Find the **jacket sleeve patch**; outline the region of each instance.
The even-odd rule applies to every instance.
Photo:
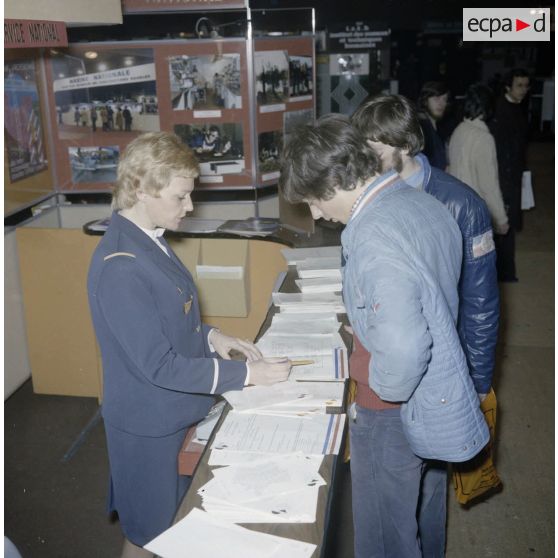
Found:
[[[473,256],[475,259],[483,256],[495,250],[495,246],[492,232],[493,231],[489,230],[484,233],[480,235],[473,237],[473,242],[472,246]]]

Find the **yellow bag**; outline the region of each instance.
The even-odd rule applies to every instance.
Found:
[[[480,406],[490,431],[490,441],[480,453],[472,459],[463,463],[452,463],[453,481],[457,499],[460,504],[466,504],[491,489],[498,487],[502,484],[493,462],[493,451],[496,422],[497,399],[492,388]]]

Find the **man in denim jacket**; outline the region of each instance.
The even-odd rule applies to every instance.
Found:
[[[280,183],[282,194],[291,202],[307,202],[315,220],[321,218],[347,224],[342,236],[345,265],[343,269],[343,294],[349,320],[357,337],[372,356],[367,381],[378,400],[395,404],[393,408],[365,408],[356,404],[350,425],[353,493],[353,512],[356,557],[422,558],[423,554],[418,529],[418,513],[423,472],[428,460],[465,461],[476,455],[488,441],[489,435],[467,366],[456,327],[458,311],[458,283],[461,269],[462,241],[458,226],[448,211],[433,197],[409,186],[393,171],[381,174],[380,161],[365,140],[342,115],[330,115],[294,131],[283,153]],[[445,527],[445,514],[435,527],[443,531]]]
[[[499,316],[499,296],[496,267],[496,257],[490,214],[485,203],[471,188],[452,176],[431,166],[421,151],[423,144],[422,130],[416,111],[406,97],[395,95],[381,95],[365,100],[352,116],[352,123],[366,138],[368,143],[381,158],[383,170],[394,169],[408,184],[433,196],[446,206],[458,224],[463,238],[463,257],[459,286],[458,332],[476,390],[481,401],[490,390],[494,368]],[[422,508],[419,515],[424,556],[439,557],[444,555],[445,532],[435,529],[440,517],[446,514],[447,469],[444,463],[430,463],[423,482]],[[357,380],[367,372],[369,356],[356,338],[355,349],[351,358],[351,373]],[[358,383],[357,401],[370,398],[368,387]]]

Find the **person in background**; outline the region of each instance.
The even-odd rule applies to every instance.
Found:
[[[124,122],[124,130],[128,132],[132,130],[132,125],[133,117],[131,111],[127,105],[123,108],[122,114]]]
[[[447,87],[444,83],[431,81],[425,83],[421,89],[418,100],[419,116],[424,138],[424,145],[423,152],[429,160],[431,166],[438,168],[445,171],[447,166],[447,159],[445,142],[439,133],[437,127],[438,123],[443,117],[447,109],[449,96],[449,91]]]
[[[96,107],[92,106],[90,110],[90,118],[91,122],[92,132],[95,132],[97,128],[96,125],[97,120],[98,116],[97,114]]]
[[[464,100],[464,120],[455,130],[451,137],[449,145],[449,173],[473,188],[486,203],[491,215],[495,233],[499,235],[506,235],[509,228],[508,219],[504,206],[498,178],[498,168],[495,141],[486,124],[493,112],[493,99],[491,90],[486,86],[479,83],[469,87]]]
[[[356,128],[361,132],[367,143],[381,158],[383,171],[394,169],[404,181],[414,188],[428,193],[444,204],[459,226],[462,237],[463,258],[458,289],[459,295],[458,332],[471,376],[481,401],[490,390],[494,369],[499,320],[499,294],[496,272],[496,256],[493,239],[490,214],[484,202],[470,187],[448,174],[430,165],[428,159],[420,152],[423,145],[423,136],[417,113],[408,99],[399,95],[381,95],[365,100],[357,109],[351,119]],[[439,526],[446,513],[447,470],[445,464],[430,461],[424,477],[422,490],[426,495],[422,500],[422,507],[418,514],[421,540],[424,556],[444,556],[445,532]],[[370,355],[356,334],[350,362],[350,372],[357,382],[356,401],[371,408],[384,408],[367,384]]]
[[[119,163],[110,224],[93,255],[88,276],[88,295],[94,327],[101,351],[103,367],[103,413],[110,467],[109,509],[117,511],[125,539],[122,557],[152,556],[141,547],[170,526],[176,511],[190,483],[190,477],[178,476],[177,457],[187,429],[205,417],[215,401],[215,394],[241,389],[248,384],[270,384],[288,379],[290,367],[289,359],[264,360],[254,344],[227,335],[201,322],[198,294],[192,277],[162,236],[166,229],[177,230],[183,217],[193,209],[191,196],[199,166],[194,155],[175,135],[165,132],[142,134],[128,145]],[[243,353],[248,362],[231,360],[229,354],[233,350]]]
[[[462,242],[458,225],[444,206],[431,196],[406,184],[393,169],[383,172],[379,158],[363,136],[341,114],[321,117],[316,123],[297,128],[290,136],[282,155],[279,187],[283,196],[291,203],[307,202],[314,219],[321,218],[346,224],[341,238],[343,257],[343,296],[350,324],[356,336],[372,356],[364,383],[378,405],[354,404],[349,412],[355,557],[417,558],[436,555],[421,549],[423,531],[419,534],[417,513],[421,500],[430,497],[422,485],[424,468],[430,459],[468,460],[488,442],[488,432],[468,370],[455,325],[458,314],[458,283],[461,270]],[[446,521],[444,501],[439,503],[445,513],[438,513],[429,528],[443,535]]]
[[[122,131],[124,123],[122,111],[121,107],[119,106],[116,113],[115,118],[115,124],[119,131]]]
[[[523,69],[517,68],[508,72],[504,77],[504,94],[497,100],[494,117],[489,125],[495,140],[498,163],[500,186],[509,221],[509,229],[506,235],[497,235],[496,240],[498,275],[499,280],[503,282],[517,282],[515,259],[515,233],[522,228],[521,198],[522,176],[523,172],[526,168],[526,159],[528,132],[528,124],[525,112],[524,101],[529,91],[530,81],[528,72]]]
[[[80,110],[80,115],[81,123],[82,127],[87,127],[88,123],[88,112],[86,108],[84,107],[83,106]]]

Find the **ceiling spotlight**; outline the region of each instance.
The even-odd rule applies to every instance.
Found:
[[[98,53],[94,51],[89,51],[85,52],[85,57],[89,59],[95,59],[98,57]]]
[[[124,62],[125,66],[132,66],[134,62],[134,58],[130,56],[124,58]]]

